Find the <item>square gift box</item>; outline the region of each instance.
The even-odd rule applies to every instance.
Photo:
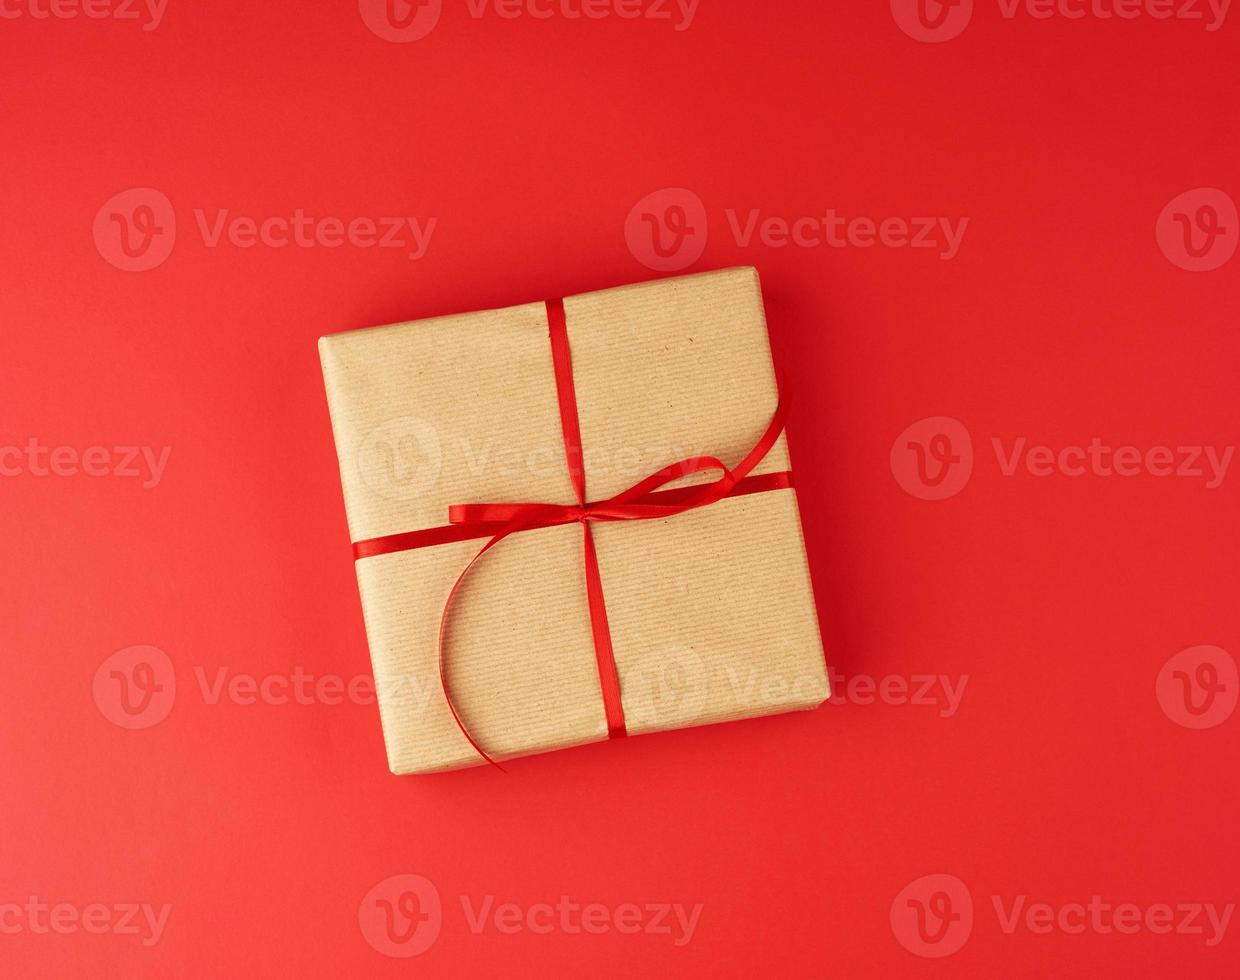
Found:
[[[398,774],[444,770],[572,746],[604,739],[816,707],[830,695],[788,452],[777,410],[779,399],[756,269],[736,268],[586,293],[552,301],[351,331],[320,338],[319,346],[389,765]],[[664,473],[658,489],[628,500],[617,496],[653,473],[689,461]],[[518,505],[491,509],[450,507],[496,502]],[[511,531],[470,565],[494,534]],[[702,457],[712,457],[731,470],[707,469]]]

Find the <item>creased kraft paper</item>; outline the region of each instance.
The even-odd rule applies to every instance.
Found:
[[[352,541],[443,525],[451,504],[505,501],[574,503],[565,458],[544,306],[542,302],[333,334],[319,344]],[[628,732],[636,734],[815,707],[830,694],[793,488],[725,499],[670,519],[593,524]],[[756,270],[739,268],[593,292],[565,298],[589,500],[608,498],[663,466],[693,455],[713,455],[734,466],[770,423],[777,392]],[[574,524],[515,533],[482,558],[453,603],[447,642],[448,680],[463,721],[490,754],[506,758],[604,740],[607,732],[586,600],[580,527]],[[356,565],[390,770],[399,774],[460,768],[481,762],[452,719],[439,684],[436,639],[445,598],[460,571],[484,542],[472,540],[361,559]],[[754,474],[792,469],[783,436]]]

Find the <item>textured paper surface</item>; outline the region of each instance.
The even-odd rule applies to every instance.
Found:
[[[564,455],[544,305],[538,303],[330,335],[319,342],[352,540],[445,525],[450,504],[499,501],[574,502]],[[791,489],[737,497],[669,519],[593,525],[628,729],[636,734],[817,706],[829,693],[795,497]],[[777,396],[757,272],[744,267],[567,297],[565,302],[585,460],[587,499],[608,498],[667,463],[702,453],[735,465],[770,422]],[[521,532],[506,539],[475,566],[453,605],[448,641],[449,680],[462,717],[487,752],[504,759],[607,738],[585,591],[579,525]],[[484,542],[479,539],[364,559],[356,563],[390,769],[401,774],[477,765],[480,761],[455,725],[440,690],[435,642],[444,599],[461,569]],[[791,469],[783,437],[754,473]]]

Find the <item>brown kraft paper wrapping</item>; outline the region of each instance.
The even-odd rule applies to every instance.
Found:
[[[320,339],[319,346],[352,541],[442,526],[452,504],[509,501],[573,504],[543,302],[334,334]],[[829,693],[794,488],[728,498],[668,519],[592,524],[629,735],[817,707]],[[753,268],[737,268],[581,294],[564,298],[589,500],[607,499],[660,468],[689,456],[711,455],[735,466],[769,425],[778,398],[757,274]],[[572,524],[513,533],[478,562],[455,599],[446,641],[449,684],[465,725],[490,755],[502,759],[604,740],[607,730],[586,598],[581,527]],[[455,724],[440,687],[436,639],[447,593],[484,538],[360,559],[356,565],[390,771],[400,774],[454,769],[483,762]],[[782,435],[754,475],[792,469]]]

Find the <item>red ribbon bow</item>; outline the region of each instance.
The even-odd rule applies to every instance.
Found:
[[[723,498],[792,487],[791,472],[782,472],[753,476],[748,475],[774,446],[784,427],[784,407],[781,399],[765,432],[743,460],[732,470],[714,456],[696,456],[668,465],[606,501],[587,502],[582,448],[563,300],[546,302],[552,358],[569,475],[577,502],[573,505],[530,503],[491,503],[454,505],[449,508],[450,526],[384,536],[354,544],[355,559],[455,541],[491,536],[460,573],[448,594],[441,615],[437,643],[439,673],[445,700],[459,729],[477,753],[489,763],[501,769],[473,737],[458,713],[446,678],[445,637],[450,607],[468,573],[484,554],[509,535],[521,531],[573,523],[582,524],[587,598],[609,738],[626,735],[623,705],[597,558],[590,524],[594,522],[663,519],[715,503]],[[717,470],[721,475],[714,481],[685,488],[665,489],[666,485],[689,475]]]

